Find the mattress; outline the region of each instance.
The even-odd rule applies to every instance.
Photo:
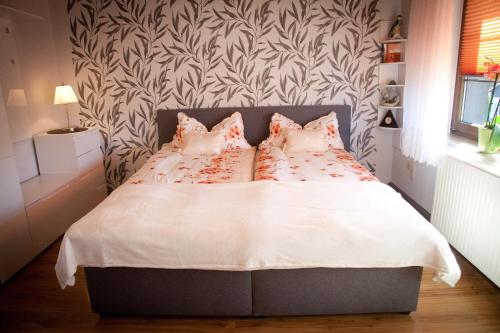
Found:
[[[330,148],[329,150],[320,153],[308,152],[288,153],[287,155],[280,147],[265,147],[258,150],[255,162],[255,171],[254,176],[256,180],[295,181],[318,181],[341,182],[366,181],[379,181],[369,171],[352,157],[348,152],[343,149]]]
[[[253,169],[255,153],[255,148],[236,150],[229,150],[217,155],[189,155],[183,154],[175,149],[169,144],[165,144],[157,153],[150,157],[143,167],[132,176],[128,181],[129,184],[153,183],[209,184],[239,182],[253,181]]]

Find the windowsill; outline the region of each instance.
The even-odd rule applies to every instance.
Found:
[[[452,157],[491,174],[497,177],[500,177],[500,153],[489,154],[481,153],[477,145],[477,141],[472,140],[458,135],[450,134],[448,138],[448,147],[447,154]]]

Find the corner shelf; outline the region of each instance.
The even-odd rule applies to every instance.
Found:
[[[407,41],[407,39],[389,39],[381,41],[382,44],[397,43],[406,43]]]
[[[403,109],[403,106],[399,105],[401,106],[388,106],[378,105],[377,107],[380,109],[384,109],[399,110]]]
[[[377,121],[376,128],[378,128],[383,136],[382,142],[386,143],[393,135],[397,135],[402,129],[404,114],[404,107],[406,75],[406,60],[405,55],[408,42],[406,36],[399,38],[390,39],[389,32],[394,20],[387,20],[382,24],[379,42],[382,47],[382,52],[379,70],[379,75],[378,90],[380,98],[377,106]],[[399,97],[399,103],[395,106],[382,105],[382,95],[386,91],[391,95],[396,93]],[[380,126],[383,119],[389,110],[390,110],[396,122],[397,128],[387,127]],[[384,62],[384,60],[399,60],[394,62]],[[399,52],[399,57],[396,56]],[[391,82],[396,84],[389,84]]]
[[[398,131],[402,129],[399,127],[397,128],[385,127],[378,125],[377,128],[382,130],[391,131]]]
[[[407,63],[405,62],[382,62],[379,64],[384,65],[404,65]]]
[[[403,84],[397,84],[393,85],[389,84],[381,84],[380,83],[379,88],[388,88],[392,87],[399,88],[403,88],[406,86]]]

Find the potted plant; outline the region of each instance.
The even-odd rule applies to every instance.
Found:
[[[478,127],[478,145],[483,152],[492,153],[497,150],[499,142],[497,136],[500,136],[500,128],[498,124],[500,124],[499,106],[500,100],[497,104],[492,116],[491,113],[494,98],[497,97],[495,93],[499,82],[500,66],[499,64],[495,64],[492,60],[488,58],[489,62],[483,63],[486,69],[485,76],[487,79],[495,81],[491,92],[490,100],[488,104],[487,115],[485,124],[481,127]]]

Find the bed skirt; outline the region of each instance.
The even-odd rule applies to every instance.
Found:
[[[416,310],[422,271],[422,267],[392,268],[328,268],[265,270],[247,272],[179,269],[131,268],[122,267],[108,268],[85,267],[85,271],[92,310],[102,315],[157,315],[180,316],[269,316],[320,315],[366,313],[387,313],[391,312],[408,313]]]

